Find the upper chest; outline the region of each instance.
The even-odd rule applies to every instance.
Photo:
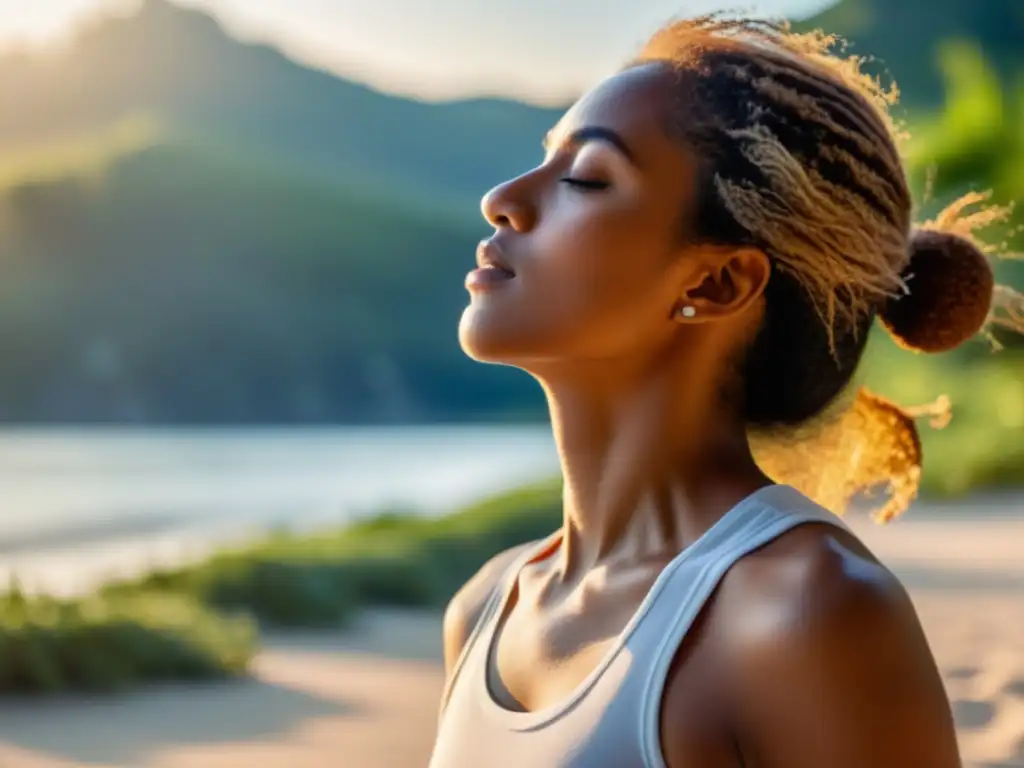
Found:
[[[502,616],[496,617],[491,645],[485,655],[485,675],[492,697],[504,709],[534,712],[558,706],[589,685],[606,686],[596,698],[606,702],[618,696],[615,685],[633,686],[621,697],[631,705],[618,711],[649,709],[656,724],[655,740],[669,767],[736,768],[740,763],[737,741],[737,712],[743,697],[751,695],[751,686],[744,683],[758,655],[749,652],[761,638],[772,639],[767,627],[787,624],[795,607],[793,580],[803,571],[801,549],[815,545],[821,532],[804,528],[730,565],[721,576],[710,580],[700,568],[677,569],[658,587],[662,569],[653,566],[647,573],[597,583],[589,592],[571,593],[565,598],[545,601],[545,580],[528,575],[513,589]],[[601,670],[615,657],[629,671],[620,679],[602,680]],[[693,588],[704,581],[709,584],[706,592]]]
[[[601,671],[615,654],[627,656],[625,661],[637,676],[645,676],[656,643],[645,641],[636,645],[622,637],[626,630],[665,616],[663,611],[652,619],[651,614],[637,615],[658,574],[656,570],[645,578],[620,580],[590,594],[576,594],[547,606],[538,597],[537,584],[525,578],[520,592],[501,618],[486,662],[486,675],[491,695],[500,706],[513,711],[536,712],[556,707],[576,694],[584,685],[611,686],[621,681],[602,680]],[[671,736],[661,746],[671,768],[680,765],[708,768],[734,768],[737,764],[729,730],[729,714],[722,684],[724,657],[716,638],[725,630],[714,595],[701,609],[673,656],[669,674],[673,681],[670,708],[656,707],[665,723],[658,730]],[[639,705],[644,693],[634,680],[629,696]],[[645,628],[647,640],[659,640],[657,629],[648,624]],[[630,635],[634,640],[644,633]]]

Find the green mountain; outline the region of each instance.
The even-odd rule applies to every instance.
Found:
[[[476,240],[488,231],[478,212],[478,198],[490,186],[533,165],[540,155],[539,140],[561,112],[493,98],[434,104],[399,98],[297,64],[273,49],[233,40],[211,17],[161,0],[148,0],[135,16],[99,20],[82,29],[72,44],[50,54],[0,54],[0,422],[80,421],[185,423],[312,422],[395,422],[489,418],[544,411],[537,388],[521,373],[469,363],[457,347],[456,326],[465,298],[462,282]],[[881,0],[847,0],[822,17],[868,50],[884,49],[895,9],[964,8],[950,0],[893,0],[886,18],[863,14]],[[973,12],[979,34],[1006,34],[1014,18]],[[924,61],[936,38],[907,36],[908,62]],[[973,6],[1016,8],[1013,0],[986,0]],[[919,93],[914,79],[900,78],[909,95]],[[934,146],[958,148],[941,135]],[[935,36],[947,28],[932,18]]]
[[[496,181],[520,170],[540,155],[540,137],[560,113],[493,98],[433,105],[385,95],[364,86],[300,66],[268,46],[241,43],[229,37],[214,19],[200,11],[184,9],[165,0],[147,0],[134,17],[99,19],[83,28],[73,43],[53,57],[8,54],[0,59],[0,149],[106,128],[118,120],[144,118],[177,136],[270,152],[280,160],[335,179],[341,178],[387,190],[402,184],[410,194],[450,195],[459,200],[480,194]]]
[[[233,41],[211,17],[161,0],[149,0],[136,16],[96,21],[54,57],[8,55],[0,59],[0,421],[381,421],[464,417],[483,411],[506,411],[536,400],[532,388],[496,369],[481,369],[460,355],[455,331],[475,242],[488,231],[478,212],[479,197],[490,186],[533,165],[540,154],[540,138],[560,112],[497,99],[431,104],[394,97],[296,64],[271,48]]]

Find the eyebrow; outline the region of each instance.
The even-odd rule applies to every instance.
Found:
[[[599,126],[587,126],[574,131],[563,143],[567,145],[580,146],[593,141],[600,141],[611,145],[632,163],[636,163],[635,156],[623,139],[618,133],[611,129]],[[549,149],[551,137],[550,133],[543,138],[542,145],[545,150]]]

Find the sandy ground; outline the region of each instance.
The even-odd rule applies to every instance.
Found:
[[[439,618],[433,614],[373,613],[358,632],[345,635],[284,636],[270,639],[258,660],[252,681],[204,686],[176,686],[110,699],[71,698],[31,702],[22,700],[0,702],[0,768],[372,768],[424,766],[430,750],[441,683]],[[928,510],[882,529],[858,521],[854,526],[866,541],[898,573],[910,589],[940,665],[954,707],[965,764],[973,768],[1024,767],[1024,510],[1019,501],[977,509]]]

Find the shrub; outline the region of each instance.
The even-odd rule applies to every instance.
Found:
[[[244,674],[257,646],[253,623],[244,617],[218,615],[186,595],[140,591],[132,595],[104,596],[99,594],[82,600],[60,601],[44,597],[26,597],[16,586],[0,599],[0,693],[32,693],[71,690],[112,691],[147,680],[213,679]]]
[[[420,516],[388,514],[360,521],[345,529],[297,536],[278,535],[236,550],[219,553],[196,565],[151,573],[134,581],[111,584],[102,591],[109,596],[130,595],[140,591],[159,591],[184,594],[215,609],[245,610],[261,625],[272,627],[318,627],[347,625],[362,606],[438,607],[444,605],[454,592],[489,558],[508,547],[549,534],[560,522],[560,483],[549,482],[501,494],[446,517],[431,519]]]

